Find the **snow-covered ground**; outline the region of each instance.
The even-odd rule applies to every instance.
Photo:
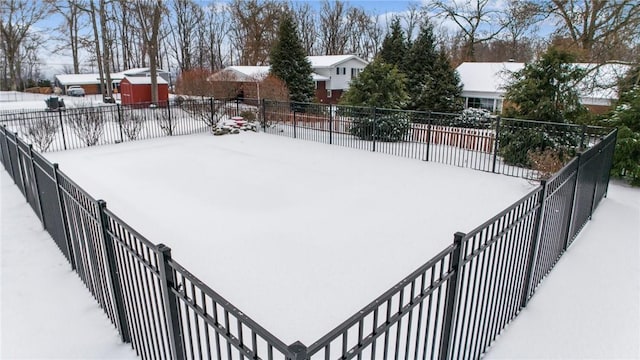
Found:
[[[504,331],[484,357],[490,359],[640,359],[640,287],[640,189],[631,189],[625,185],[611,183],[608,195],[573,245],[541,285],[527,307]],[[0,313],[0,359],[134,359],[135,355],[128,345],[121,344],[115,329],[69,266],[5,171],[0,170],[0,258],[1,262]]]
[[[0,91],[0,111],[15,110],[25,111],[32,110],[45,110],[47,106],[46,105],[45,100],[54,95],[48,94],[35,94],[18,92],[4,91]],[[66,107],[80,107],[96,105],[104,105],[101,95],[88,95],[84,97],[77,97],[62,95],[56,97],[63,99],[64,103]]]
[[[398,157],[264,134],[243,133],[218,137],[204,134],[165,138],[44,154],[53,162],[59,162],[62,170],[95,197],[105,199],[110,209],[154,243],[164,243],[172,247],[174,258],[228,300],[286,343],[298,340],[311,344],[452,243],[455,231],[469,231],[532,190],[533,184],[521,179]]]
[[[2,169],[0,175],[0,359],[137,359],[136,355],[129,345],[122,343],[117,331],[75,273],[48,234],[43,229],[38,219],[8,174]]]
[[[640,359],[640,189],[614,182],[609,187],[608,198],[603,200],[594,215],[548,277],[543,281],[528,305],[505,330],[486,354],[485,359]]]

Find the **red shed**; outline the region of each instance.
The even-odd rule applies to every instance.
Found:
[[[145,103],[149,103],[152,101],[151,92],[151,77],[142,76],[138,77],[127,77],[120,81],[121,103],[124,105],[128,105]],[[158,103],[168,102],[168,82],[159,76],[157,81],[158,87]]]

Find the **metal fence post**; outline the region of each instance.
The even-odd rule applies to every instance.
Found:
[[[169,127],[169,136],[172,136],[173,134],[173,127],[172,123],[173,119],[172,118],[171,108],[171,104],[169,100],[167,100],[167,108]]]
[[[454,243],[455,247],[451,256],[450,269],[453,273],[449,279],[447,285],[447,291],[445,301],[445,312],[443,316],[443,327],[440,347],[439,360],[448,360],[449,354],[453,346],[454,333],[453,331],[457,317],[455,311],[456,306],[459,300],[459,296],[460,278],[459,274],[462,268],[464,255],[462,248],[462,240],[466,234],[458,232],[454,234]]]
[[[120,134],[120,141],[123,142],[124,140],[123,135],[123,131],[122,118],[120,104],[116,104],[117,109],[118,119]]]
[[[494,140],[493,153],[493,157],[492,172],[495,173],[496,171],[497,160],[498,150],[498,146],[500,137],[501,123],[501,117],[497,115],[496,124],[496,132]]]
[[[306,360],[308,359],[308,355],[307,353],[308,349],[304,344],[299,341],[294,342],[296,343],[291,344],[288,348],[291,353],[291,357],[286,358],[289,360]]]
[[[581,131],[582,129],[580,144],[580,149],[584,149],[585,147],[585,141],[586,137],[587,127],[586,125],[582,125]]]
[[[180,360],[185,359],[185,355],[183,341],[183,337],[180,325],[180,311],[177,299],[173,292],[177,288],[174,273],[170,265],[171,259],[171,249],[163,244],[159,244],[157,248],[159,257],[158,262],[160,277],[160,282],[164,306],[165,317],[167,321],[166,325],[171,354],[172,359]]]
[[[602,156],[603,150],[604,149],[600,148],[597,155],[600,165],[597,170],[595,180],[594,187],[593,191],[591,195],[591,200],[590,207],[589,220],[593,219],[592,218],[593,213],[595,205],[595,200],[598,188],[598,186],[600,174],[602,170],[603,165],[603,161]]]
[[[59,166],[57,163],[53,163],[53,168],[54,180],[56,185],[56,189],[58,200],[58,206],[60,213],[63,225],[66,245],[72,270],[76,271],[75,259],[75,255],[73,251],[73,247],[70,236],[68,226],[68,221],[65,208],[63,197],[59,180]]]
[[[294,107],[293,114],[293,137],[296,138],[297,138],[297,132],[296,127],[297,129],[296,120],[296,111]]]
[[[582,154],[578,152],[577,157],[578,157],[575,177],[576,177],[573,190],[572,192],[571,205],[568,216],[569,216],[566,232],[564,240],[563,250],[566,251],[568,247],[569,241],[570,236],[571,238],[571,230],[573,226],[574,221],[574,217],[576,202],[578,188],[578,184],[580,180],[580,174],[581,160]]]
[[[425,161],[429,161],[430,155],[430,141],[432,129],[432,115],[431,111],[427,111],[427,133],[426,146],[427,144],[426,151],[426,156]]]
[[[240,101],[237,97],[235,101],[236,103],[236,111],[235,116],[239,116],[240,111],[239,110],[239,105]]]
[[[213,128],[216,124],[214,123],[215,119],[214,99],[213,96],[212,98],[211,96],[209,100],[210,106],[210,112],[211,114],[210,121],[212,125]]]
[[[332,144],[332,131],[333,113],[333,109],[332,104],[329,104],[329,144]]]
[[[266,100],[263,98],[261,101],[262,114],[262,118],[263,132],[266,132],[267,125],[266,122]]]
[[[544,220],[545,208],[546,201],[545,201],[547,190],[547,184],[546,180],[541,180],[541,186],[538,211],[534,225],[534,230],[535,230],[530,249],[529,249],[524,287],[521,299],[521,306],[522,308],[526,307],[530,298],[529,295],[532,291],[534,270],[537,264],[537,257],[539,250],[540,238],[541,240]]]
[[[38,209],[40,214],[40,217],[42,224],[44,230],[47,230],[44,218],[43,208],[41,199],[40,194],[40,188],[36,173],[36,165],[33,156],[33,145],[29,143],[29,159],[31,163],[31,168],[33,176],[33,180],[35,184],[35,194],[38,205]]]
[[[28,197],[25,195],[27,194],[25,180],[25,172],[21,159],[20,155],[20,151],[18,143],[19,142],[18,137],[18,133],[14,132],[15,145],[16,157],[16,161],[18,165],[18,170],[22,186],[21,190],[25,196],[26,201],[28,202]],[[15,179],[14,178],[14,182],[18,185]]]
[[[9,149],[9,144],[8,139],[6,125],[3,125],[3,130],[4,134],[3,134],[5,142],[7,153],[7,158],[9,163],[9,167],[11,172],[12,179],[13,179],[15,184],[15,171],[13,166],[13,162],[11,160],[11,155]]]
[[[372,151],[375,152],[376,150],[376,143],[377,127],[376,108],[377,107],[373,107],[372,109],[373,113],[373,135],[372,133],[373,142]]]
[[[59,116],[59,120],[61,129],[63,144],[64,150],[67,150],[66,137],[65,138],[64,123],[62,113],[61,111],[58,111]]]
[[[106,274],[110,283],[110,291],[114,301],[116,313],[117,327],[120,332],[121,340],[126,343],[131,342],[131,336],[129,331],[128,322],[125,311],[124,301],[124,297],[115,256],[115,248],[113,240],[109,233],[107,216],[105,215],[106,203],[104,200],[98,200],[99,212],[100,216],[98,220],[102,230],[103,243],[105,248],[108,270]]]

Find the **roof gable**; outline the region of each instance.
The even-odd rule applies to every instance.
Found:
[[[309,56],[306,58],[310,61],[312,68],[329,68],[334,67],[340,64],[350,60],[356,60],[360,62],[365,66],[369,63],[355,55],[326,55],[324,56]]]

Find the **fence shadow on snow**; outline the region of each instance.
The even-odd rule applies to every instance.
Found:
[[[458,115],[311,104],[295,104],[264,101],[251,104],[210,99],[189,99],[173,104],[166,103],[152,110],[147,107],[127,108],[115,105],[86,109],[69,109],[65,112],[13,112],[0,114],[0,150],[2,163],[52,238],[119,332],[123,342],[129,342],[143,359],[304,359],[399,358],[476,359],[487,350],[498,334],[527,304],[535,290],[576,237],[606,194],[617,132],[601,128],[541,123],[499,118],[483,123],[461,123]],[[264,132],[527,178],[537,178],[537,171],[504,163],[500,151],[501,132],[526,129],[572,137],[577,156],[526,196],[472,231],[454,234],[453,243],[403,280],[313,344],[285,344],[199,280],[173,258],[169,247],[151,242],[110,211],[104,201],[95,199],[35,150],[58,150],[164,136],[205,132],[221,117],[240,116],[259,118]],[[390,117],[407,118],[408,128],[398,141],[384,141],[374,132],[352,136],[353,120],[364,117],[373,122]]]

